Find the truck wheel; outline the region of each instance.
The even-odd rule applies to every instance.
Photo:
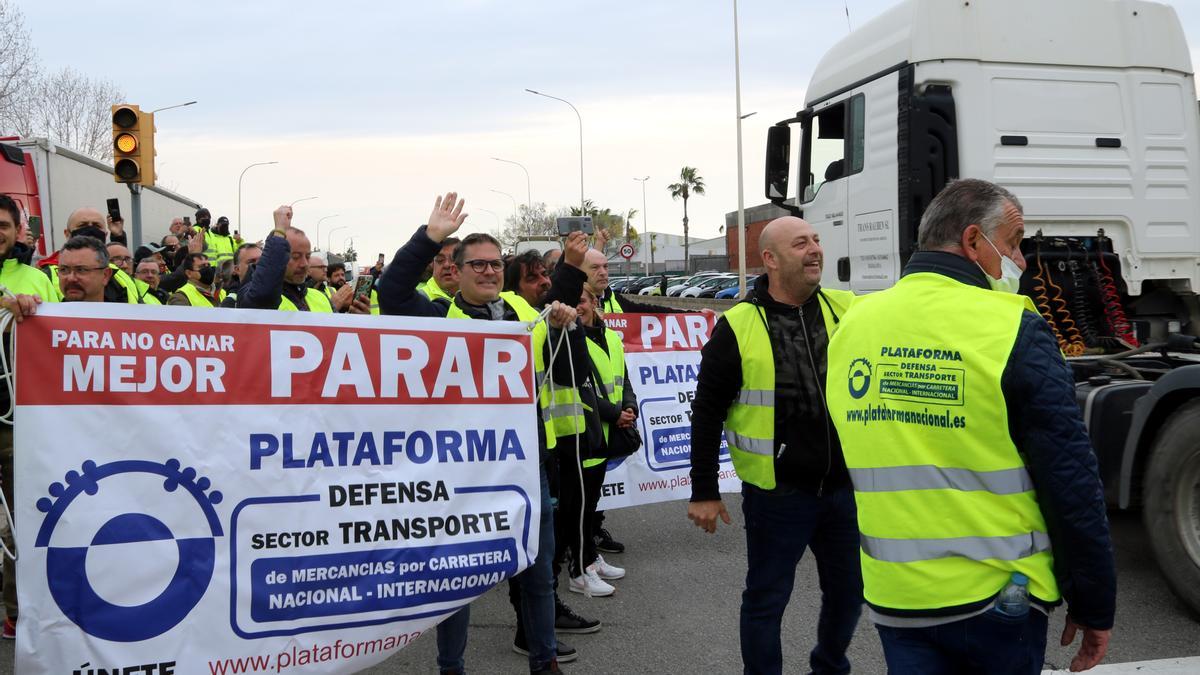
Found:
[[[1143,485],[1144,503],[1143,519],[1157,561],[1171,588],[1195,613],[1200,614],[1200,401],[1191,401],[1181,407],[1168,418],[1155,439]]]

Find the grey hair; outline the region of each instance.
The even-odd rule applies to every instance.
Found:
[[[923,251],[938,250],[958,245],[961,241],[963,231],[971,224],[976,224],[989,236],[996,231],[1004,219],[1005,205],[1010,204],[1023,214],[1023,206],[1016,196],[1003,187],[987,181],[967,178],[951,182],[936,196],[926,209],[921,219],[918,234],[918,248]]]

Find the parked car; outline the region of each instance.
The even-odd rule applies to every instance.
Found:
[[[716,299],[738,299],[738,289],[736,283],[731,287],[718,291],[715,296]],[[748,290],[753,288],[758,277],[757,275],[753,277],[747,276],[747,288]]]
[[[679,297],[700,297],[700,292],[709,289],[714,289],[714,295],[716,289],[720,286],[721,282],[729,280],[731,275],[714,275],[703,279],[698,283],[685,289],[679,293]],[[732,276],[735,282],[737,277]]]
[[[721,291],[732,288],[736,291],[738,284],[738,276],[733,276],[728,278],[723,278],[719,283],[700,289],[696,296],[699,298],[715,298],[716,294]]]
[[[638,277],[626,282],[620,291],[613,291],[628,294],[636,294],[644,288],[658,283],[662,279],[659,275]]]
[[[708,278],[723,273],[711,272],[702,272],[686,277],[681,277],[679,282],[668,286],[667,292],[667,296],[678,297],[682,291],[693,286],[697,285]]]
[[[661,283],[654,283],[649,286],[644,288],[639,291],[639,295],[661,295]],[[667,284],[669,289],[679,284],[689,278],[685,276],[674,276],[668,278]],[[659,277],[659,281],[661,281],[661,277]]]

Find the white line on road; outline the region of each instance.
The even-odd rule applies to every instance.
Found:
[[[1136,673],[1140,675],[1193,675],[1200,672],[1200,657],[1185,657],[1187,658],[1166,659],[1102,665],[1086,672],[1098,675],[1123,675]],[[1045,670],[1042,675],[1050,675],[1070,672],[1067,670]]]

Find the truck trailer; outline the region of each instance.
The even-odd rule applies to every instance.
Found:
[[[114,182],[112,166],[53,143],[45,138],[2,138],[0,142],[0,193],[8,194],[16,200],[26,214],[40,219],[43,235],[38,242],[39,254],[46,255],[62,247],[68,217],[74,209],[89,206],[104,212],[107,198],[119,199],[121,213],[125,219],[127,233],[131,233],[131,212],[130,192],[126,185]],[[168,232],[172,218],[192,215],[200,206],[196,201],[160,187],[143,188],[141,200],[143,241],[130,244],[160,241]]]

